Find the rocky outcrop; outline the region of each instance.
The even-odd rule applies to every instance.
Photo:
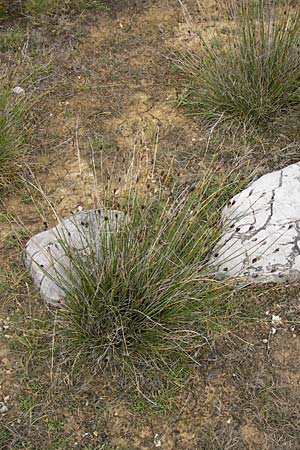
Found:
[[[222,213],[224,224],[224,233],[214,252],[212,263],[217,274],[222,277],[241,277],[248,281],[257,283],[294,281],[300,279],[300,163],[296,163],[285,168],[265,175],[253,182],[244,190],[232,199]]]

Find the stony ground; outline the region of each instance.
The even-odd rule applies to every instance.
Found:
[[[63,216],[79,209],[92,207],[108,186],[116,190],[116,197],[127,189],[132,170],[140,175],[141,189],[155,189],[159,178],[171,179],[179,184],[189,183],[204,168],[213,164],[217,173],[232,170],[238,160],[244,176],[269,170],[297,160],[297,141],[283,135],[250,140],[242,133],[217,133],[179,107],[184,81],[175,64],[179,52],[195,48],[199,42],[177,0],[112,0],[103,2],[106,8],[75,15],[39,19],[17,18],[3,25],[3,29],[16,28],[22,33],[22,42],[14,48],[6,48],[1,55],[1,76],[6,87],[22,86],[31,103],[28,134],[30,152],[23,170],[24,185],[6,195],[0,225],[0,449],[48,449],[131,450],[135,449],[196,450],[295,450],[300,449],[300,400],[298,363],[300,356],[299,316],[300,312],[300,293],[297,287],[270,288],[253,295],[248,327],[227,333],[204,352],[190,380],[179,388],[161,393],[155,406],[124,389],[118,395],[105,375],[86,373],[70,377],[55,352],[56,333],[48,312],[36,294],[22,266],[21,252],[28,235],[42,230],[56,221],[51,205]],[[187,2],[194,19],[208,36],[224,25],[224,19],[215,2],[208,0],[200,11],[194,1]],[[95,187],[95,171],[101,175]]]

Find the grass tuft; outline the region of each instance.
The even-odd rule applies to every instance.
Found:
[[[142,204],[135,195],[126,209],[129,219],[122,222],[116,231],[115,225],[109,232],[101,233],[98,252],[90,250],[85,256],[75,252],[65,240],[65,250],[71,259],[73,268],[68,274],[67,283],[59,276],[57,282],[64,291],[66,300],[58,312],[57,327],[63,338],[66,359],[80,368],[89,365],[96,368],[108,369],[115,373],[139,379],[145,370],[159,378],[159,373],[177,373],[186,368],[192,363],[197,363],[198,353],[211,337],[215,337],[231,319],[236,306],[230,287],[226,284],[215,281],[209,272],[208,262],[212,248],[220,233],[219,224],[219,212],[224,203],[224,185],[216,189],[214,177],[206,177],[189,192],[185,190],[173,200],[163,200],[159,194]]]
[[[206,119],[211,122],[236,119],[243,122],[251,122],[264,126],[281,114],[299,112],[300,108],[300,78],[299,74],[300,62],[300,10],[289,6],[283,7],[278,1],[268,2],[261,0],[248,1],[244,0],[238,5],[233,3],[234,21],[229,21],[230,29],[222,38],[223,45],[219,46],[214,45],[214,40],[206,40],[204,34],[200,32],[202,44],[200,58],[193,56],[184,58],[182,65],[184,70],[189,76],[191,81],[190,94],[188,104]]]

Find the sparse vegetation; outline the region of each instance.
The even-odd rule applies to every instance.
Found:
[[[300,61],[299,47],[300,43],[300,10],[288,5],[283,9],[277,1],[269,2],[263,0],[245,1],[234,5],[234,19],[232,23],[231,31],[222,36],[223,45],[214,45],[214,40],[206,39],[201,30],[199,33],[202,43],[200,56],[193,56],[186,58],[183,62],[183,68],[190,77],[190,93],[188,105],[207,120],[213,122],[230,119],[236,119],[240,122],[252,121],[257,125],[266,125],[280,115],[293,112],[298,114],[300,110],[300,79],[299,75]]]
[[[4,90],[0,94],[0,191],[15,179],[18,169],[20,155],[23,152],[22,143],[24,127],[21,121],[21,116],[23,108],[23,99],[14,99],[12,95]]]
[[[171,0],[74,1],[0,0],[1,97],[0,130],[0,176],[4,194],[0,205],[0,450],[126,450],[149,449],[246,450],[295,450],[299,442],[300,418],[299,372],[300,344],[299,286],[274,286],[242,291],[213,282],[206,273],[206,262],[218,232],[219,208],[234,194],[232,182],[223,186],[222,180],[234,171],[245,180],[299,160],[298,102],[289,102],[296,90],[281,103],[288,82],[292,87],[293,70],[282,73],[282,91],[274,92],[282,64],[299,58],[287,45],[287,54],[269,55],[269,64],[264,60],[266,74],[275,78],[269,92],[276,101],[272,105],[255,100],[253,84],[228,84],[244,97],[219,110],[211,106],[200,110],[198,75],[195,71],[195,86],[181,92],[182,81],[165,54],[199,50],[209,63],[208,50],[221,57],[228,55],[240,29],[236,6],[241,1],[221,0],[183,1],[190,9],[184,16],[179,2]],[[64,286],[68,299],[63,309],[46,308],[23,267],[21,253],[29,237],[58,223],[52,205],[60,217],[101,204],[127,213],[132,220],[109,239],[101,241],[104,263],[92,253],[86,260],[71,252],[83,288]],[[217,73],[212,73],[210,90],[216,85],[216,105],[220,105],[219,94],[230,78],[220,62]],[[299,2],[278,0],[277,5],[293,25],[298,13],[287,6]],[[206,126],[229,118],[241,123],[251,121],[251,126]],[[192,106],[199,115],[193,118],[174,106],[176,90],[178,106]],[[189,19],[194,20],[203,37],[202,47]],[[268,27],[268,8],[276,3],[264,0],[265,23]],[[18,84],[25,89],[25,94],[14,94],[11,89]],[[286,28],[278,36],[278,50],[287,34]],[[259,81],[259,63],[255,60],[253,76]],[[240,75],[242,69],[224,59],[227,65]],[[141,195],[126,203],[130,191]],[[245,109],[245,91],[253,111]],[[188,67],[199,70],[200,58]],[[196,247],[184,249],[189,237]],[[273,314],[282,319],[274,329]],[[15,189],[20,172],[24,181]],[[193,190],[197,178],[202,182]]]
[[[64,12],[65,13],[75,12],[79,12],[85,9],[90,8],[101,8],[103,5],[100,0],[41,0],[22,0],[21,3],[22,13],[35,16],[43,14],[51,15]]]
[[[0,35],[0,51],[15,51],[21,48],[22,45],[24,41],[24,33],[21,29],[15,28],[13,28],[6,31],[1,32]]]

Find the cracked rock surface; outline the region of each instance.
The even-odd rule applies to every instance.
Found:
[[[58,225],[51,229],[39,233],[31,238],[28,242],[23,253],[23,261],[26,268],[29,272],[35,286],[39,291],[41,296],[47,303],[54,304],[60,303],[64,297],[64,290],[60,287],[62,284],[67,286],[70,281],[74,282],[76,275],[71,262],[71,258],[67,255],[70,251],[79,252],[83,257],[91,251],[95,251],[99,254],[100,233],[116,230],[120,221],[124,220],[124,214],[118,211],[100,209],[96,210],[82,211],[60,221]]]
[[[250,184],[245,190],[233,197],[222,213],[224,224],[224,232],[214,252],[212,262],[216,273],[222,278],[242,277],[248,282],[258,283],[295,281],[300,279],[300,162],[277,171],[265,175]]]

